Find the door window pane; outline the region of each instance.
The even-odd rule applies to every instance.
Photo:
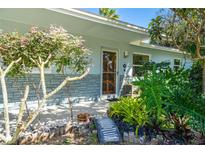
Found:
[[[115,94],[116,92],[116,53],[112,52],[110,52],[104,51],[103,54],[103,83],[102,87],[103,86],[102,90],[103,92],[101,93],[106,94]]]
[[[116,88],[115,90],[116,84],[116,74],[114,73],[103,73],[103,94],[115,94]]]
[[[103,52],[103,72],[115,72],[116,70],[116,53],[108,52]]]

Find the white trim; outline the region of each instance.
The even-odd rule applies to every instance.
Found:
[[[119,50],[115,48],[103,47],[101,47],[100,56],[100,74],[101,78],[100,87],[100,97],[102,100],[110,98],[114,98],[118,97],[119,93],[118,95],[119,89],[118,91],[119,85],[119,83],[118,83],[120,75],[119,77]],[[103,52],[106,51],[116,53],[116,81],[115,94],[103,94],[102,90],[103,92]]]
[[[181,54],[192,55],[188,53],[184,51],[184,52],[174,48],[166,47],[155,45],[144,43],[140,41],[141,42],[137,41],[134,41],[129,43],[131,45],[135,45],[136,46],[148,48],[153,49],[159,49],[157,50],[172,52]]]
[[[149,59],[151,59],[152,55],[148,53],[138,52],[136,52],[136,51],[131,54],[134,55],[132,54],[141,55],[149,56]]]
[[[111,26],[117,28],[121,28],[121,29],[134,32],[146,35],[147,36],[149,36],[147,29],[141,27],[128,23],[117,20],[113,20],[108,18],[93,14],[80,10],[74,9],[70,9],[52,8],[46,9],[48,10],[64,14],[68,15],[72,15],[72,16],[87,20],[95,22],[102,24]]]
[[[174,70],[174,66],[177,66],[182,67],[182,58],[180,58],[176,57],[178,58],[173,58],[172,63],[172,67]],[[180,65],[176,65],[174,64],[174,60],[180,60]]]

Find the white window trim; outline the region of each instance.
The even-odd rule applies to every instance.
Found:
[[[133,59],[134,55],[138,55],[147,56],[149,57],[149,62],[151,59],[151,54],[143,53],[138,52],[134,52],[132,55],[132,77],[136,77],[134,76],[133,75],[133,67],[142,67],[144,65],[137,65],[133,64]]]
[[[175,66],[179,67],[180,69],[182,65],[182,59],[180,58],[174,58],[173,61],[173,70]],[[175,65],[174,61],[176,60],[179,60],[180,62],[180,64],[179,65]]]

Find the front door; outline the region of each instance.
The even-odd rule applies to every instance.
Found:
[[[114,96],[116,93],[116,52],[104,51],[103,52],[103,60],[102,77],[102,94],[105,95],[109,95],[113,94]]]

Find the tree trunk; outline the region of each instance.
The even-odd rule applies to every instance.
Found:
[[[70,119],[72,125],[73,123],[73,107],[72,102],[68,96],[68,101],[70,112]]]
[[[1,78],[2,93],[3,97],[4,109],[4,116],[5,124],[6,136],[6,140],[10,140],[11,137],[10,132],[9,117],[8,104],[8,100],[7,89],[5,79],[5,75],[1,75],[0,79]]]
[[[45,98],[47,93],[46,91],[46,87],[45,76],[44,68],[44,64],[43,63],[39,69],[40,69],[40,77],[42,89],[43,94],[43,98]]]
[[[44,69],[44,65],[39,65],[40,75],[41,80],[40,80],[43,93],[43,95],[42,99],[39,104],[37,109],[32,113],[30,113],[30,114],[26,121],[22,127],[22,129],[17,128],[17,130],[13,139],[9,142],[7,143],[11,144],[15,144],[16,141],[21,134],[23,130],[26,130],[34,120],[35,120],[42,108],[46,103],[47,99],[55,94],[60,90],[66,85],[68,81],[79,80],[86,76],[88,74],[89,70],[89,69],[83,74],[81,76],[72,78],[68,77],[55,89],[48,94],[47,94],[46,90],[45,75]]]
[[[204,61],[203,66],[202,78],[202,82],[203,92],[205,95],[205,63]]]

